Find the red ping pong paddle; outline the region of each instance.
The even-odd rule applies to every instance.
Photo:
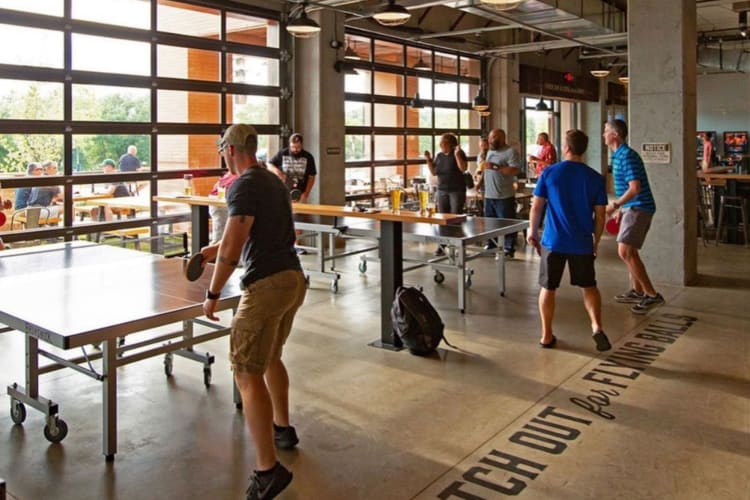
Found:
[[[0,226],[4,225],[7,219],[5,215],[1,210],[0,212]]]
[[[620,227],[620,223],[618,219],[615,217],[608,220],[605,225],[605,229],[609,234],[613,235],[617,235],[619,232]]]
[[[185,276],[189,281],[196,281],[202,275],[203,271],[203,263],[205,259],[202,253],[196,253],[189,259],[187,264],[184,270]]]

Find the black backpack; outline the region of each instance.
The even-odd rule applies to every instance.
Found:
[[[441,340],[445,340],[446,344],[450,345],[443,335],[444,325],[438,313],[419,289],[412,287],[397,287],[391,310],[391,317],[394,334],[398,336],[413,355],[426,356],[435,351]]]

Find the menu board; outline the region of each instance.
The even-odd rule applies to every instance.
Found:
[[[714,153],[718,152],[717,151],[717,135],[716,131],[697,131],[697,154],[696,159],[702,159],[703,155],[703,134],[706,134],[710,140],[713,146]]]
[[[748,131],[724,131],[724,156],[746,156],[748,153]]]

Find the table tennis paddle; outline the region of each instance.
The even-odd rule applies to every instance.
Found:
[[[612,235],[616,235],[619,233],[620,225],[619,219],[615,217],[608,220],[605,225],[605,229],[608,233]]]
[[[189,259],[187,264],[184,269],[185,277],[190,281],[194,281],[198,279],[202,275],[203,271],[203,263],[205,258],[201,252],[195,254]]]
[[[5,215],[1,210],[0,212],[0,226],[4,225],[7,219]]]

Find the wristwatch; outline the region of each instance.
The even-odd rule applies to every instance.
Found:
[[[612,205],[614,208],[616,210],[620,208],[620,206],[615,200],[614,202],[613,200]]]
[[[212,293],[209,288],[206,291],[206,299],[211,300],[215,300],[220,298],[221,295],[220,291],[219,293]]]

